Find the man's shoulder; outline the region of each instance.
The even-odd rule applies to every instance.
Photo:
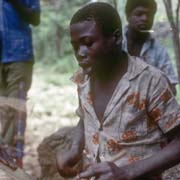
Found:
[[[149,93],[149,92],[153,93],[154,89],[162,89],[166,87],[169,87],[169,81],[166,75],[161,71],[153,66],[149,65],[144,62],[139,58],[135,57],[129,57],[131,58],[130,63],[131,61],[131,70],[129,73],[129,79],[133,88],[135,85],[137,88],[138,86],[140,91]]]
[[[148,38],[147,43],[150,42],[151,46],[150,44],[150,49],[154,49],[154,51],[161,53],[163,52],[161,51],[166,51],[166,47],[161,43],[159,39],[157,39],[157,37],[152,33],[151,32],[149,39]]]
[[[138,57],[129,56],[129,67],[130,65],[128,72],[129,70],[128,76],[129,74],[129,80],[133,82],[138,83],[138,86],[141,86],[142,84],[142,88],[145,84],[148,86],[148,84],[156,84],[163,79],[167,79],[164,73],[158,69],[153,66],[146,63],[140,58]]]
[[[155,67],[151,65],[146,63],[147,62],[144,62],[142,58],[133,56],[129,56],[130,76],[134,77],[141,76],[145,76],[153,78],[153,77],[157,78],[161,78],[159,77],[164,76],[164,73]]]

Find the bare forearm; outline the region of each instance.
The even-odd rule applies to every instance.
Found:
[[[175,139],[170,142],[167,146],[158,153],[157,153],[152,157],[135,163],[129,166],[131,174],[132,172],[131,176],[134,177],[138,178],[143,177],[149,177],[160,174],[160,173],[169,168],[179,163],[180,161],[180,139],[179,134]]]
[[[82,152],[82,151],[84,147],[84,128],[83,121],[84,120],[80,119],[77,126],[74,128],[73,135],[73,139],[72,148],[77,150],[78,152]]]
[[[9,1],[13,6],[16,10],[23,21],[27,23],[31,24],[35,26],[39,25],[40,21],[40,12],[36,12],[34,11],[30,8],[28,8],[18,2],[19,1],[13,0],[9,0]]]

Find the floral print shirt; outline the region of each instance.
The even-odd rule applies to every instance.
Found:
[[[91,96],[90,85],[90,77],[83,74],[82,70],[80,70],[72,77],[73,81],[77,83],[78,87],[79,102],[79,106],[77,113],[80,118],[84,120],[85,135],[86,153],[90,161],[94,162],[98,161],[112,161],[119,166],[127,165],[136,161],[147,158],[153,155],[166,145],[166,139],[164,135],[180,124],[180,107],[172,93],[166,77],[162,72],[151,66],[145,63],[136,57],[128,56],[128,70],[118,83],[108,104],[104,113],[102,124],[100,123],[94,109]]]

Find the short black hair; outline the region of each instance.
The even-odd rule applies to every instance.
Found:
[[[155,14],[155,13],[157,9],[157,5],[155,1],[156,0],[127,0],[127,2],[125,8],[126,17],[129,17],[130,13],[137,7],[140,6],[147,7],[153,11],[151,12]]]
[[[97,2],[93,3],[90,3],[79,9],[73,16],[70,22],[70,26],[71,25],[78,22],[84,21],[88,21],[93,20],[99,25],[104,36],[108,36],[113,34],[114,31],[118,29],[121,36],[122,36],[122,29],[121,20],[119,15],[115,8],[110,5],[110,4],[102,2]]]

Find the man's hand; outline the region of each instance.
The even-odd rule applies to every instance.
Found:
[[[14,170],[17,169],[17,166],[14,160],[9,154],[9,152],[13,152],[9,149],[9,147],[5,145],[0,145],[0,162],[6,165],[7,166],[8,166],[12,169]]]
[[[56,160],[56,162],[57,168],[61,176],[66,177],[71,177],[75,176],[79,173],[80,169],[80,167],[75,166],[81,158],[83,153],[84,145],[84,126],[83,121],[84,120],[80,119],[77,126],[72,130],[72,134],[73,140],[71,148],[69,151],[61,152],[57,153]]]
[[[6,0],[7,2],[12,3],[12,4],[17,2],[17,0]]]
[[[76,176],[79,171],[80,170],[76,167],[73,166],[79,161],[81,157],[81,153],[78,153],[76,150],[72,149],[70,150],[65,152],[57,153],[56,160],[57,168],[61,176],[66,177],[71,177]]]
[[[79,179],[93,178],[93,176],[95,180],[133,180],[133,178],[131,178],[127,168],[121,168],[117,167],[114,163],[110,162],[101,162],[103,163],[99,163],[91,165],[84,171],[79,174]]]
[[[35,26],[39,25],[40,21],[40,12],[37,12],[35,11],[31,8],[24,5],[24,4],[17,0],[5,0],[9,3],[11,3],[14,8],[20,16],[22,20],[23,21],[29,24],[33,24],[31,25]]]

